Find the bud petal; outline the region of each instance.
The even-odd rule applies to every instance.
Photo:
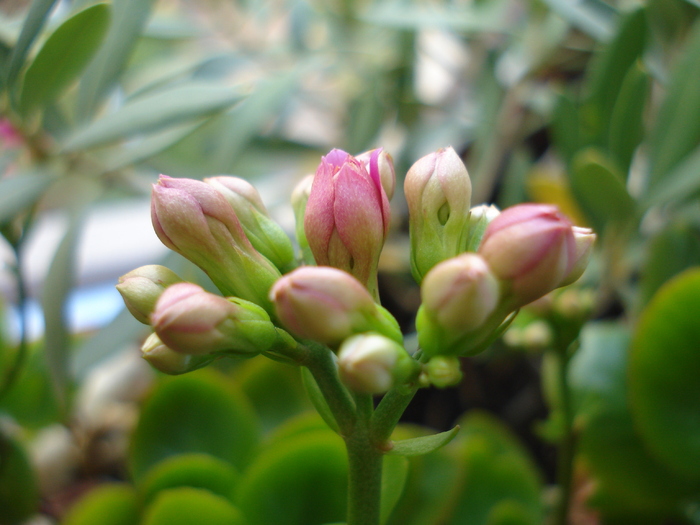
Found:
[[[420,283],[425,274],[438,263],[466,251],[468,236],[468,224],[471,193],[471,182],[465,166],[452,147],[445,149],[441,149],[418,160],[407,173],[404,184],[404,189],[409,210],[409,225],[411,241],[411,267],[414,278]]]
[[[280,276],[280,272],[272,263],[253,248],[231,206],[221,194],[206,183],[189,179],[175,179],[161,175],[158,184],[153,186],[151,213],[155,231],[164,244],[196,264],[206,272],[218,288],[227,296],[236,296],[256,303],[271,310],[267,296],[272,283]]]
[[[394,341],[378,334],[367,333],[353,336],[344,341],[339,350],[338,359],[339,374],[342,382],[352,390],[359,393],[374,394],[384,393],[397,384],[404,383],[419,372],[420,366],[406,351],[401,345]]]
[[[149,318],[159,297],[168,286],[183,281],[179,276],[166,267],[158,265],[148,265],[135,269],[120,277],[116,287],[123,299],[127,308],[138,321],[144,324],[149,324]]]
[[[299,182],[295,187],[291,196],[291,203],[294,210],[297,242],[301,251],[301,257],[304,262],[309,265],[315,265],[315,260],[308,243],[304,229],[304,220],[305,212],[311,189],[314,177],[313,175],[308,175]]]
[[[284,276],[276,282],[271,291],[271,299],[274,303],[277,315],[283,325],[298,337],[313,340],[334,347],[353,334],[375,330],[397,341],[401,341],[401,333],[395,320],[384,313],[361,283],[345,272],[329,267],[301,267]]]
[[[233,208],[247,237],[255,249],[268,259],[279,269],[283,272],[291,270],[294,266],[294,252],[291,242],[284,231],[270,216],[256,188],[245,180],[237,177],[223,176],[204,179],[205,183],[209,184],[222,194]]]
[[[559,286],[572,270],[576,257],[576,244],[571,223],[555,206],[531,204],[523,204],[506,209],[488,225],[478,251],[482,255],[498,278],[508,283],[513,309],[533,301]]]
[[[200,287],[190,283],[178,283],[168,288],[161,296],[151,317],[151,322],[158,336],[169,348],[185,354],[198,355],[221,351],[227,351],[235,355],[255,355],[270,348],[277,338],[276,330],[265,311],[255,304],[236,298],[227,299],[207,292]]]
[[[467,251],[476,252],[481,242],[487,226],[500,214],[500,210],[494,205],[480,205],[471,208],[469,218],[469,235]]]
[[[373,179],[379,179],[388,199],[391,200],[394,194],[396,181],[393,159],[390,154],[384,151],[383,148],[373,149],[356,156],[357,160],[361,162],[367,171]]]
[[[590,228],[572,227],[575,241],[575,251],[574,262],[572,267],[568,274],[559,285],[559,287],[566,286],[578,280],[583,274],[587,266],[591,256],[596,238],[596,236]]]
[[[171,375],[178,375],[193,371],[203,367],[215,360],[217,356],[204,354],[196,356],[179,353],[169,348],[158,338],[157,334],[152,333],[145,341],[141,348],[142,356],[152,366],[161,372]]]
[[[388,199],[379,179],[378,169],[370,174],[358,160],[341,150],[332,150],[321,162],[314,178],[305,213],[304,228],[309,245],[318,265],[335,267],[346,271],[358,279],[377,299],[377,266],[382,247],[388,233],[390,213]]]

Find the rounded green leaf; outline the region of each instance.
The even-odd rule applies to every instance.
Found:
[[[25,112],[52,101],[74,80],[88,63],[105,35],[108,27],[110,10],[108,4],[97,4],[78,13],[67,20],[47,39],[25,75],[21,97],[21,107]]]
[[[36,512],[39,502],[39,497],[33,470],[24,451],[18,443],[0,433],[0,510],[0,525],[9,525],[22,522]]]
[[[257,525],[318,525],[345,519],[347,480],[347,462],[344,444],[340,438],[329,430],[305,432],[284,442],[278,442],[261,453],[245,474],[241,482],[236,501],[250,523]]]
[[[240,476],[230,463],[206,454],[184,454],[167,458],[153,467],[143,479],[140,489],[145,501],[150,502],[160,491],[178,487],[185,487],[201,488],[231,500]]]
[[[139,511],[137,494],[132,487],[122,484],[108,484],[97,487],[90,492],[75,504],[64,519],[61,525],[93,525],[98,523],[102,525],[132,525],[138,522]]]
[[[670,281],[659,290],[641,316],[632,344],[629,373],[629,383],[632,414],[640,435],[651,452],[676,473],[700,481],[700,324],[697,317],[700,310],[700,267],[687,271]]]
[[[155,389],[143,408],[139,422],[133,436],[130,458],[130,464],[133,475],[138,480],[155,464],[170,456],[186,453],[205,453],[228,462],[241,471],[252,461],[259,437],[257,420],[245,396],[234,388],[223,375],[212,369],[204,369],[182,376],[164,379]]]
[[[146,510],[141,525],[243,525],[247,524],[240,511],[228,501],[221,497],[204,490],[192,488],[177,488],[161,492],[155,500]]]

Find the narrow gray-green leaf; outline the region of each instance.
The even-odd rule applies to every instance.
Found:
[[[45,330],[45,353],[50,375],[60,405],[65,411],[69,382],[69,372],[70,336],[67,314],[67,300],[74,281],[75,254],[83,220],[82,214],[74,214],[71,218],[68,228],[54,256],[45,281],[41,300],[44,318]]]
[[[650,183],[650,191],[657,191],[663,184],[667,177],[684,157],[694,150],[700,141],[700,119],[696,117],[700,112],[700,24],[696,24],[683,56],[676,65],[670,80],[664,101],[659,111],[658,120],[652,135],[650,147],[651,174]]]
[[[34,0],[31,5],[19,37],[10,55],[7,76],[7,82],[8,86],[12,87],[23,65],[27,54],[32,44],[42,28],[56,0]]]
[[[53,180],[55,179],[50,173],[38,171],[23,172],[11,178],[0,180],[0,223],[4,223],[10,220],[22,211],[34,204]]]
[[[688,3],[696,7],[700,8],[700,0],[684,0]]]
[[[117,81],[125,66],[150,16],[153,0],[114,0],[112,6],[112,20],[105,40],[82,78],[77,99],[76,114],[79,121],[84,121],[89,119],[98,107],[105,95]]]
[[[241,99],[243,95],[239,87],[217,86],[199,83],[192,83],[179,86],[156,93],[150,94],[128,102],[117,111],[87,125],[68,138],[64,145],[64,151],[74,151],[107,144],[122,139],[132,137],[138,134],[156,131],[163,128],[216,113],[229,107]]]
[[[162,131],[139,140],[135,144],[126,146],[120,146],[116,151],[106,153],[105,164],[105,168],[110,171],[120,169],[143,161],[165,150],[186,137],[195,131],[207,121],[207,119],[199,119],[194,122],[190,122]]]
[[[579,1],[563,0],[544,0],[545,3],[555,12],[571,24],[597,40],[606,41],[612,37],[617,16],[616,11],[611,7],[600,0]]]
[[[78,13],[64,22],[47,40],[28,69],[24,79],[20,100],[20,106],[24,113],[53,101],[77,77],[92,57],[108,28],[110,10],[108,4],[97,4]]]
[[[505,2],[483,2],[477,7],[468,7],[451,8],[444,6],[432,5],[428,6],[417,3],[408,3],[401,1],[377,2],[366,16],[362,17],[364,22],[394,28],[409,30],[415,30],[434,27],[450,29],[461,32],[505,31],[504,15]]]
[[[700,147],[698,147],[672,170],[665,178],[663,184],[648,192],[645,201],[646,206],[658,205],[669,203],[675,200],[679,201],[684,200],[700,191]]]
[[[423,455],[434,451],[446,445],[456,436],[461,427],[457,426],[448,431],[432,435],[396,441],[393,442],[393,447],[387,454],[406,456],[412,456]]]

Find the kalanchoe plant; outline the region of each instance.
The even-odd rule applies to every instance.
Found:
[[[162,176],[153,191],[153,225],[162,242],[204,269],[225,297],[211,294],[160,267],[145,267],[123,276],[118,287],[133,314],[156,330],[143,346],[143,357],[164,373],[179,374],[204,366],[218,357],[252,357],[260,354],[307,368],[312,378],[309,393],[322,416],[345,441],[349,463],[347,525],[379,525],[382,455],[409,450],[428,452],[448,442],[455,432],[411,440],[410,447],[391,440],[392,432],[418,388],[433,385],[441,388],[457,384],[462,379],[458,356],[473,355],[486,347],[505,330],[518,308],[579,277],[585,268],[596,236],[589,230],[576,227],[552,205],[521,205],[499,212],[493,205],[470,208],[471,184],[466,168],[453,149],[446,148],[420,159],[409,171],[404,185],[410,214],[411,268],[421,287],[422,302],[416,322],[420,349],[412,354],[405,349],[398,323],[379,303],[377,277],[379,256],[389,231],[389,200],[395,188],[395,174],[391,156],[379,148],[354,157],[338,149],[323,157],[313,180],[304,179],[293,196],[301,258],[309,265],[295,269],[290,241],[271,219],[257,191],[244,180],[219,176],[203,182]],[[385,394],[375,408],[372,395]]]

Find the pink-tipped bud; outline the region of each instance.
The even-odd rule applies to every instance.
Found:
[[[151,213],[154,228],[158,236],[165,245],[184,256],[204,270],[224,295],[240,297],[258,304],[271,310],[267,297],[270,287],[280,275],[279,270],[253,247],[246,235],[233,209],[222,194],[204,182],[188,179],[176,179],[161,175],[157,185],[153,186]]]
[[[574,258],[574,263],[568,274],[559,285],[560,287],[569,285],[578,280],[583,274],[588,265],[596,238],[596,236],[590,228],[583,228],[574,226],[572,230],[574,235],[576,250]]]
[[[151,317],[151,323],[160,340],[171,349],[184,354],[200,355],[227,350],[231,354],[252,356],[268,349],[277,340],[277,333],[266,312],[260,307],[252,303],[235,298],[227,299],[207,292],[197,285],[190,283],[178,283],[167,288],[158,301]]]
[[[361,162],[367,171],[373,177],[373,173],[378,173],[381,184],[389,200],[391,200],[394,194],[396,181],[393,159],[390,154],[384,151],[383,148],[373,149],[356,156],[357,160]]]
[[[331,267],[301,267],[284,276],[276,282],[271,291],[271,299],[275,306],[277,316],[285,327],[296,336],[305,339],[310,339],[334,347],[353,334],[375,330],[400,342],[401,336],[398,324],[377,305],[365,287],[357,280],[345,272]]]
[[[128,310],[138,321],[144,324],[149,324],[149,319],[159,297],[168,286],[183,281],[179,276],[166,267],[158,265],[146,265],[131,271],[120,277],[116,287],[123,299]]]
[[[284,231],[270,216],[256,188],[244,179],[228,176],[218,176],[204,179],[204,182],[212,186],[223,195],[232,207],[245,232],[253,247],[273,263],[279,269],[283,272],[291,270],[294,266],[294,252],[291,242]]]
[[[335,267],[346,271],[358,279],[377,300],[377,266],[380,254],[389,229],[390,210],[387,195],[381,183],[379,170],[372,169],[368,172],[360,161],[343,151],[335,149],[323,158],[317,170],[305,210],[304,227],[308,243],[318,265]]]
[[[420,369],[420,365],[413,359],[400,344],[379,334],[368,333],[353,336],[344,341],[339,350],[338,357],[338,367],[341,381],[353,391],[366,394],[379,394],[384,393],[394,386],[405,382],[416,376]]]
[[[450,147],[430,154],[418,160],[407,173],[404,184],[404,189],[409,211],[409,224],[411,243],[411,267],[414,278],[420,283],[427,272],[436,264],[466,251],[469,232],[468,224],[471,193],[471,182],[466,168],[456,152]]]
[[[307,175],[297,184],[292,192],[291,198],[291,202],[295,217],[295,231],[297,240],[301,253],[301,258],[307,265],[315,265],[315,260],[310,248],[304,229],[304,216],[314,177],[313,175]]]
[[[495,275],[506,284],[513,309],[535,300],[558,287],[570,273],[574,267],[577,257],[576,242],[571,222],[553,205],[523,204],[506,209],[488,225],[478,251],[487,262]]]
[[[189,355],[174,351],[166,346],[159,338],[156,333],[152,333],[144,342],[141,349],[142,357],[152,366],[159,371],[171,375],[178,375],[193,371],[207,365],[217,357],[213,355]]]

